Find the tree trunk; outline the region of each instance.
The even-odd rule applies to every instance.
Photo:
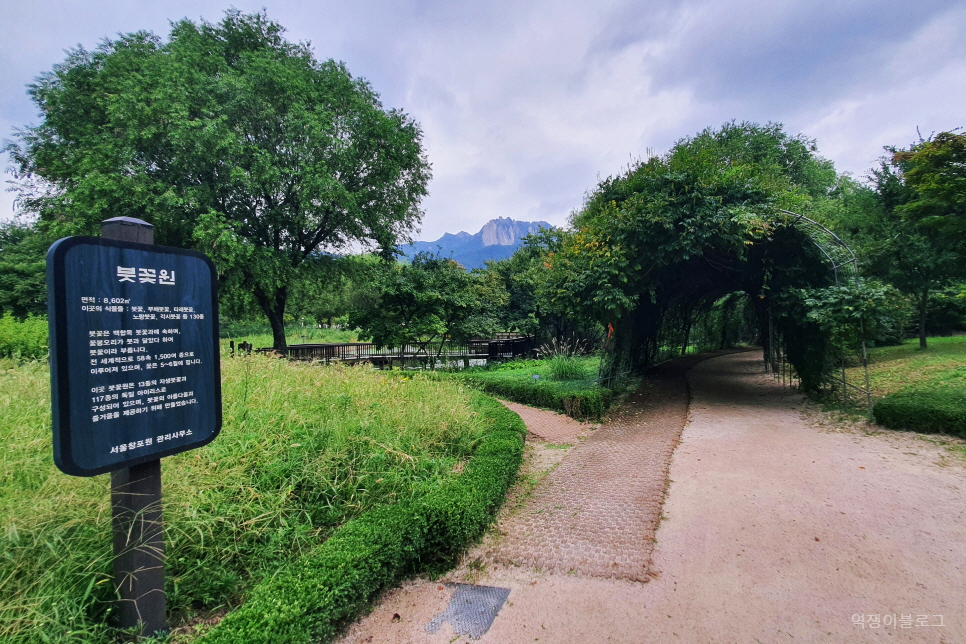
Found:
[[[273,349],[283,354],[287,352],[287,341],[284,326],[284,314],[287,298],[287,289],[284,287],[277,289],[272,298],[260,289],[256,288],[253,293],[259,305],[267,317],[272,329],[273,337]]]
[[[718,349],[725,349],[728,342],[728,321],[730,316],[728,314],[728,306],[723,306],[721,314],[721,328],[720,326],[721,334]]]
[[[927,349],[926,329],[927,309],[929,290],[927,286],[923,291],[919,299],[919,331],[920,349]]]

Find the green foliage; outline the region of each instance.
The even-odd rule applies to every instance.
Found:
[[[705,310],[699,310],[693,322],[690,339],[696,353],[711,351],[752,344],[757,341],[758,329],[755,313],[750,296],[744,292],[733,292],[715,301]]]
[[[545,362],[539,359],[527,358],[518,358],[490,367],[490,371],[513,371],[528,370],[532,371],[541,368],[545,367]]]
[[[600,360],[595,356],[571,357],[571,377],[565,380],[554,379],[551,364],[553,359],[512,361],[495,368],[483,369],[472,368],[461,372],[439,374],[444,378],[457,378],[494,396],[537,407],[557,410],[577,419],[600,419],[614,400],[614,391],[598,386],[596,382]]]
[[[505,302],[501,306],[493,307],[492,311],[498,319],[501,330],[514,331],[537,337],[542,341],[563,337],[579,338],[596,345],[601,338],[601,326],[598,320],[581,312],[566,309],[561,302],[557,302],[547,283],[549,259],[560,250],[560,241],[567,234],[559,229],[552,228],[526,237],[523,245],[509,258],[496,262],[488,262],[483,272],[499,283],[500,287],[506,294]]]
[[[253,587],[311,551],[347,521],[387,504],[411,507],[427,495],[448,487],[492,433],[491,415],[478,414],[477,395],[456,383],[417,377],[390,378],[369,369],[307,366],[257,356],[231,359],[223,357],[224,428],[218,439],[204,448],[163,459],[167,595],[170,609],[177,614],[200,608],[235,604]],[[0,603],[0,640],[13,643],[68,642],[104,644],[115,640],[107,627],[111,611],[111,518],[108,477],[77,478],[64,475],[53,466],[50,442],[49,372],[44,362],[0,363],[0,433],[6,446],[0,458]]]
[[[966,249],[962,236],[966,231],[966,135],[952,132],[942,132],[925,141],[921,140],[906,150],[894,150],[893,163],[901,167],[905,182],[914,197],[898,208],[900,214],[955,240],[961,251]]]
[[[34,225],[13,221],[0,223],[0,314],[8,312],[19,318],[24,318],[29,315],[45,315],[47,310],[45,273],[46,267],[46,252],[49,244],[46,238]]]
[[[346,319],[351,310],[366,307],[374,296],[371,286],[384,268],[382,260],[373,255],[348,255],[340,257],[332,256],[318,257],[292,286],[289,309],[294,319],[305,317],[330,326],[335,319]]]
[[[778,124],[730,123],[678,141],[667,154],[633,164],[624,174],[603,180],[572,219],[573,231],[562,234],[557,246],[544,257],[548,268],[541,284],[542,296],[565,314],[596,319],[609,330],[605,370],[610,378],[642,370],[659,358],[665,347],[660,337],[687,346],[695,319],[727,294],[742,290],[753,298],[758,325],[763,325],[769,308],[780,307],[785,289],[828,286],[829,272],[813,243],[782,210],[806,211],[829,196],[837,182],[831,163],[817,156],[814,142],[800,136],[788,136]],[[824,352],[797,356],[824,366]],[[790,327],[783,330],[790,339],[794,330]]]
[[[448,560],[482,534],[500,505],[521,461],[525,429],[520,418],[495,401],[478,396],[473,403],[489,428],[462,474],[419,500],[376,509],[346,524],[321,545],[312,550],[254,589],[242,606],[228,616],[201,641],[212,644],[256,641],[281,644],[309,643],[333,637],[338,627],[356,616],[381,589],[436,562]]]
[[[549,343],[538,348],[536,353],[547,361],[547,370],[551,378],[555,380],[577,380],[583,376],[583,366],[578,356],[586,352],[586,343],[578,340],[559,339],[555,337]]]
[[[942,387],[912,387],[885,396],[874,405],[873,414],[876,422],[892,429],[914,431],[928,433],[946,433],[966,438],[966,368],[961,367],[959,371],[959,382]]]
[[[582,375],[581,365],[575,356],[561,355],[557,355],[548,359],[548,368],[551,377],[555,380],[572,380],[580,378]]]
[[[468,273],[455,261],[434,256],[428,253],[419,253],[407,264],[393,264],[379,274],[373,288],[374,296],[366,306],[357,308],[350,313],[349,326],[361,329],[361,337],[367,337],[380,346],[401,346],[408,343],[426,343],[442,338],[464,340],[476,336],[486,337],[496,330],[497,321],[489,312],[491,306],[500,304],[505,298],[505,293],[491,283],[487,273]]]
[[[815,322],[824,331],[830,347],[837,355],[859,352],[864,342],[867,347],[884,342],[897,335],[897,322],[887,302],[887,289],[878,284],[866,284],[861,288],[850,286],[835,286],[822,289],[812,289],[801,292],[807,311],[807,319]]]
[[[568,386],[569,382],[564,382],[541,379],[535,381],[529,377],[514,379],[496,379],[474,374],[465,376],[465,382],[478,387],[483,391],[497,397],[536,407],[556,410],[579,420],[600,420],[613,401],[613,391],[594,385]]]
[[[927,314],[927,334],[945,336],[951,335],[955,331],[966,330],[966,294],[956,289],[949,288],[935,293],[929,300]]]
[[[343,63],[316,60],[307,44],[292,44],[283,38],[284,29],[261,13],[245,15],[232,8],[218,24],[176,21],[166,42],[146,31],[122,35],[90,51],[79,48],[30,87],[30,95],[44,116],[41,125],[24,129],[7,149],[17,166],[21,202],[53,236],[95,232],[100,220],[124,214],[153,222],[158,243],[199,248],[216,260],[224,285],[248,291],[272,324],[278,349],[285,347],[283,321],[290,288],[322,250],[337,251],[360,245],[388,258],[418,223],[431,169],[423,153],[420,128],[406,113],[384,109],[368,82],[352,77]]]
[[[886,147],[890,154],[870,173],[871,187],[852,187],[846,201],[852,205],[836,213],[829,213],[831,225],[847,237],[856,249],[863,274],[886,281],[914,300],[921,347],[926,347],[929,322],[930,302],[937,292],[966,276],[966,262],[963,257],[962,234],[953,234],[957,222],[952,201],[943,210],[938,204],[939,197],[921,184],[936,181],[935,173],[940,171],[933,154],[949,140],[941,136],[944,143],[938,146],[923,140],[906,150]],[[953,193],[946,191],[942,199],[953,199]],[[948,166],[947,171],[954,176],[958,170]],[[954,155],[945,161],[952,163],[956,160]]]
[[[15,319],[10,313],[4,313],[0,318],[0,358],[10,358],[18,360],[24,360],[45,359],[48,354],[49,341],[48,336],[48,325],[46,316],[38,317],[31,315],[22,320]]]

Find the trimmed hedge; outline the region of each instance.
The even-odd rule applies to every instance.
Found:
[[[880,400],[873,408],[873,415],[877,423],[892,429],[907,430],[929,433],[947,433],[966,438],[966,390],[956,387],[939,387],[935,388],[911,388],[887,395]]]
[[[613,401],[614,393],[609,389],[598,387],[575,389],[565,383],[546,380],[497,379],[484,377],[477,377],[470,374],[460,376],[464,381],[492,395],[526,405],[557,410],[578,420],[591,419],[600,419]]]
[[[343,525],[324,543],[252,590],[246,602],[201,639],[207,644],[258,642],[277,644],[307,643],[331,638],[344,623],[358,615],[379,590],[431,564],[447,561],[481,535],[500,506],[522,460],[524,425],[520,418],[492,399],[477,393],[472,403],[477,412],[491,421],[492,429],[483,438],[461,475],[440,489],[410,503],[380,507]]]

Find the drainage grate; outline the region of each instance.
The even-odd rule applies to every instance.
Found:
[[[450,621],[457,635],[466,635],[473,639],[478,639],[489,629],[510,593],[511,589],[463,584],[446,584],[455,586],[456,590],[445,612],[436,615],[426,628],[429,633],[436,633],[445,621]]]

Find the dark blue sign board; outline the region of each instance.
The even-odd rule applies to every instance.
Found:
[[[91,476],[128,467],[203,446],[216,438],[222,424],[216,273],[211,260],[191,250],[89,237],[71,237],[57,240],[47,253],[47,275],[52,391],[54,461],[65,474]]]

